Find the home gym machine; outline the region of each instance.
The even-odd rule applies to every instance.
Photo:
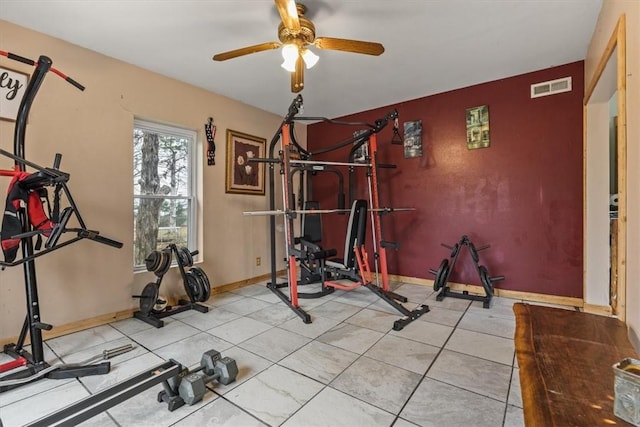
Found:
[[[194,256],[198,255],[198,251],[191,251],[185,247],[178,248],[175,244],[169,244],[165,249],[153,251],[145,258],[145,265],[148,271],[153,272],[157,278],[155,282],[150,282],[144,287],[141,295],[133,295],[140,300],[140,310],[133,313],[134,317],[144,321],[157,328],[164,327],[163,318],[192,309],[202,313],[208,312],[208,307],[197,303],[207,301],[211,294],[210,282],[204,270],[199,267],[193,267]],[[174,257],[189,300],[179,300],[177,306],[168,306],[166,298],[159,296],[159,289],[164,276],[170,268]]]
[[[344,179],[342,171],[330,165],[312,164],[301,164],[296,168],[292,170],[292,183],[296,172],[299,176],[299,181],[297,203],[298,208],[307,212],[300,216],[300,224],[301,236],[295,238],[297,244],[302,245],[301,250],[307,254],[321,249],[319,245],[322,239],[322,222],[320,213],[313,213],[320,209],[320,203],[313,198],[313,182],[319,176],[331,175],[336,177],[338,186],[337,199],[338,214],[345,214],[345,202]],[[322,282],[322,270],[324,265],[323,261],[310,256],[300,259],[300,276],[299,285],[304,285]],[[333,292],[334,288],[323,286],[320,292],[299,292],[299,298],[318,298]],[[307,243],[310,247],[306,248]]]
[[[414,208],[380,208],[378,186],[377,142],[375,137],[389,122],[397,117],[397,111],[393,111],[373,124],[335,121],[324,117],[296,117],[303,104],[302,96],[298,95],[294,100],[269,146],[269,158],[252,160],[269,165],[269,211],[245,212],[244,215],[270,215],[271,255],[271,281],[266,285],[306,323],[311,323],[310,315],[299,306],[297,263],[302,259],[310,258],[321,261],[322,289],[317,296],[332,292],[326,288],[349,290],[362,286],[370,290],[401,313],[404,317],[394,322],[393,329],[398,330],[429,311],[429,307],[423,304],[411,311],[400,303],[407,302],[407,298],[390,290],[387,268],[386,247],[397,248],[397,244],[383,240],[381,221],[381,216],[395,211],[410,210]],[[296,209],[293,193],[293,175],[297,172],[325,166],[357,167],[367,170],[369,200],[367,210],[367,201],[356,201],[350,210],[336,209],[304,211]],[[294,220],[298,214],[351,213],[350,224],[356,224],[356,217],[360,218],[357,226],[363,227],[364,222],[363,211],[371,216],[371,232],[376,276],[374,284],[369,276],[368,257],[364,250],[363,233],[359,241],[354,236],[352,248],[346,242],[345,258],[355,258],[357,263],[334,262],[332,266],[328,258],[336,254],[336,250],[316,250],[307,242],[300,248],[294,234]],[[311,153],[297,143],[294,132],[294,121],[320,121],[342,125],[367,126],[358,135],[328,147]],[[368,143],[368,153],[364,163],[323,162],[314,160],[315,156],[349,146],[359,147]],[[286,283],[277,283],[276,270],[276,218],[279,214],[284,217],[286,260],[288,279]],[[275,164],[280,165],[283,196],[283,210],[275,210]],[[279,156],[275,157],[275,146],[280,139],[281,145]],[[347,278],[352,284],[344,285],[334,281]],[[280,289],[289,287],[289,295],[284,294]],[[326,272],[331,272],[332,280],[326,280]]]
[[[56,154],[52,167],[44,167],[25,159],[25,132],[30,109],[47,72],[52,71],[80,90],[84,90],[83,86],[53,67],[51,59],[42,55],[37,62],[11,53],[0,51],[0,55],[35,67],[18,110],[14,134],[14,154],[0,149],[0,154],[14,160],[14,170],[1,171],[0,175],[13,176],[2,224],[2,245],[6,260],[0,262],[2,268],[22,265],[24,270],[27,312],[24,323],[16,343],[4,345],[4,352],[16,360],[0,366],[0,372],[13,370],[0,380],[0,392],[42,378],[60,379],[109,373],[111,362],[73,365],[57,364],[52,370],[44,358],[43,330],[51,330],[53,325],[44,323],[40,315],[35,263],[35,259],[83,239],[88,239],[120,249],[123,243],[101,236],[98,231],[87,228],[67,185],[70,175],[60,170],[61,154]],[[42,212],[41,196],[45,196],[47,187],[55,188],[54,206],[49,219],[41,223],[34,223],[34,216]],[[60,211],[60,202],[63,194],[70,206]],[[67,224],[74,216],[79,228],[68,228]],[[75,237],[60,242],[61,235],[74,232]],[[27,334],[30,338],[31,352],[26,351]],[[39,243],[43,236],[48,238],[40,251]],[[15,260],[20,245],[22,258]],[[27,166],[36,171],[32,173],[26,171]],[[33,238],[38,237],[38,242],[34,246]]]
[[[450,297],[483,302],[483,308],[490,308],[490,304],[494,293],[494,282],[504,280],[506,276],[490,276],[487,267],[479,264],[479,252],[483,250],[488,249],[491,245],[484,245],[477,248],[467,235],[462,235],[458,242],[452,246],[442,243],[441,245],[451,251],[449,259],[444,258],[437,270],[429,269],[430,274],[435,276],[433,289],[440,292],[436,297],[436,301],[441,301],[446,297]],[[475,269],[479,276],[485,295],[474,295],[465,290],[460,292],[451,290],[447,283],[461,251],[465,246],[471,258]]]

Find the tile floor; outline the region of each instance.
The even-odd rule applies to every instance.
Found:
[[[132,318],[46,341],[46,357],[49,362],[77,362],[126,343],[132,343],[136,349],[113,359],[110,374],[63,380],[43,380],[0,394],[0,418],[6,427],[21,426],[97,391],[171,358],[195,368],[203,351],[213,348],[236,360],[239,370],[237,381],[228,385],[211,384],[202,402],[170,412],[155,399],[162,386],[148,390],[83,423],[92,426],[385,426],[520,426],[524,425],[517,363],[514,356],[514,329],[513,300],[494,298],[490,309],[483,309],[481,303],[451,298],[438,303],[431,287],[400,283],[393,286],[413,304],[427,303],[432,310],[400,331],[392,331],[393,321],[400,317],[396,311],[364,287],[349,292],[339,291],[317,300],[300,300],[301,306],[311,314],[314,323],[306,324],[261,283],[212,297],[207,304],[212,308],[205,314],[190,310],[165,319],[165,327],[158,329]],[[7,355],[0,355],[0,363],[7,360]]]

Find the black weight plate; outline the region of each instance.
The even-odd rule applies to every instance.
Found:
[[[188,261],[188,260],[185,255],[184,250],[184,248],[179,248],[176,253],[177,253],[178,262],[184,267],[188,266],[186,265]]]
[[[191,267],[193,264],[193,256],[191,255],[191,251],[186,247],[182,247],[178,250],[178,254],[181,264],[185,267]]]
[[[171,265],[172,258],[172,254],[170,250],[165,249],[160,252],[161,253],[162,261],[158,268],[155,271],[156,276],[161,277],[168,271]]]
[[[204,280],[202,276],[201,276],[196,272],[194,273],[193,273],[197,283],[197,294],[196,301],[201,302],[205,301],[206,300],[205,296],[206,292],[205,287],[206,285]]]
[[[458,243],[456,243],[453,248],[451,254],[451,258],[454,258],[458,253],[460,248],[460,244]]]
[[[156,302],[158,298],[158,286],[152,282],[147,284],[144,288],[140,297],[140,310],[143,315],[148,316]]]
[[[194,276],[190,271],[186,271],[185,273],[183,286],[187,295],[191,301],[192,301],[196,300],[194,298],[196,290],[196,285],[194,284],[195,280],[196,280]]]
[[[166,263],[166,254],[162,251],[156,251],[156,256],[157,260],[155,264],[153,269],[151,271],[157,276],[159,277],[163,274],[159,274],[159,271],[163,268],[165,263]]]
[[[434,291],[438,291],[441,287],[443,280],[446,280],[446,275],[448,267],[448,263],[449,264],[447,259],[443,259],[437,271],[436,276],[434,280]]]
[[[148,271],[152,272],[156,270],[159,264],[160,258],[159,252],[157,251],[152,251],[145,259],[145,265]]]
[[[205,302],[210,298],[211,294],[211,287],[209,279],[204,271],[199,267],[194,267],[189,271],[192,271],[196,276],[200,278],[200,280],[203,286],[203,292],[202,299],[199,300],[199,302]]]
[[[185,248],[181,248],[184,250],[184,254],[185,258],[187,261],[186,265],[187,267],[191,267],[193,264],[193,257],[190,250],[186,247],[183,247]]]
[[[193,272],[194,277],[197,279],[198,287],[198,293],[196,301],[198,302],[202,302],[206,301],[206,286],[205,279],[197,272]]]
[[[489,276],[488,271],[485,266],[480,266],[479,269],[480,276],[481,282],[487,296],[492,296],[493,294],[493,285],[491,281]]]
[[[441,281],[439,284],[439,288],[441,289],[445,287],[448,279],[451,268],[451,265],[447,265],[443,274],[441,277]]]
[[[185,282],[184,284],[187,294],[192,302],[199,301],[203,292],[202,286],[200,283],[200,281],[192,271],[187,271],[185,274]]]
[[[470,242],[469,242],[468,246],[470,254],[473,260],[477,263],[479,260],[479,256],[474,244]]]

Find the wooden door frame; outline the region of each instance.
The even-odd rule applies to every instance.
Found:
[[[614,307],[610,307],[611,313],[617,315],[622,321],[626,321],[626,247],[627,225],[627,171],[626,106],[626,21],[624,13],[619,18],[602,55],[592,78],[586,88],[583,104],[583,223],[584,270],[583,289],[585,296],[587,291],[586,256],[588,234],[586,229],[587,225],[587,206],[586,202],[587,178],[587,112],[590,99],[609,61],[615,51],[617,63],[616,76],[618,118],[617,123],[617,132],[618,136],[617,149],[618,215],[617,258],[614,265],[617,270],[617,303]],[[590,311],[587,303],[584,310]],[[592,311],[600,311],[595,306]]]

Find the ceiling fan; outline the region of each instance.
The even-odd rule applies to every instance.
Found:
[[[282,20],[278,28],[278,37],[281,42],[267,42],[213,55],[213,61],[223,61],[250,54],[282,47],[282,53],[284,60],[282,67],[291,73],[291,91],[295,93],[300,92],[304,87],[304,70],[303,63],[309,69],[320,59],[308,48],[312,46],[321,49],[335,50],[376,56],[385,52],[382,44],[373,42],[345,39],[326,37],[316,37],[314,24],[304,16],[307,9],[303,4],[296,3],[292,0],[274,0],[279,14]]]

